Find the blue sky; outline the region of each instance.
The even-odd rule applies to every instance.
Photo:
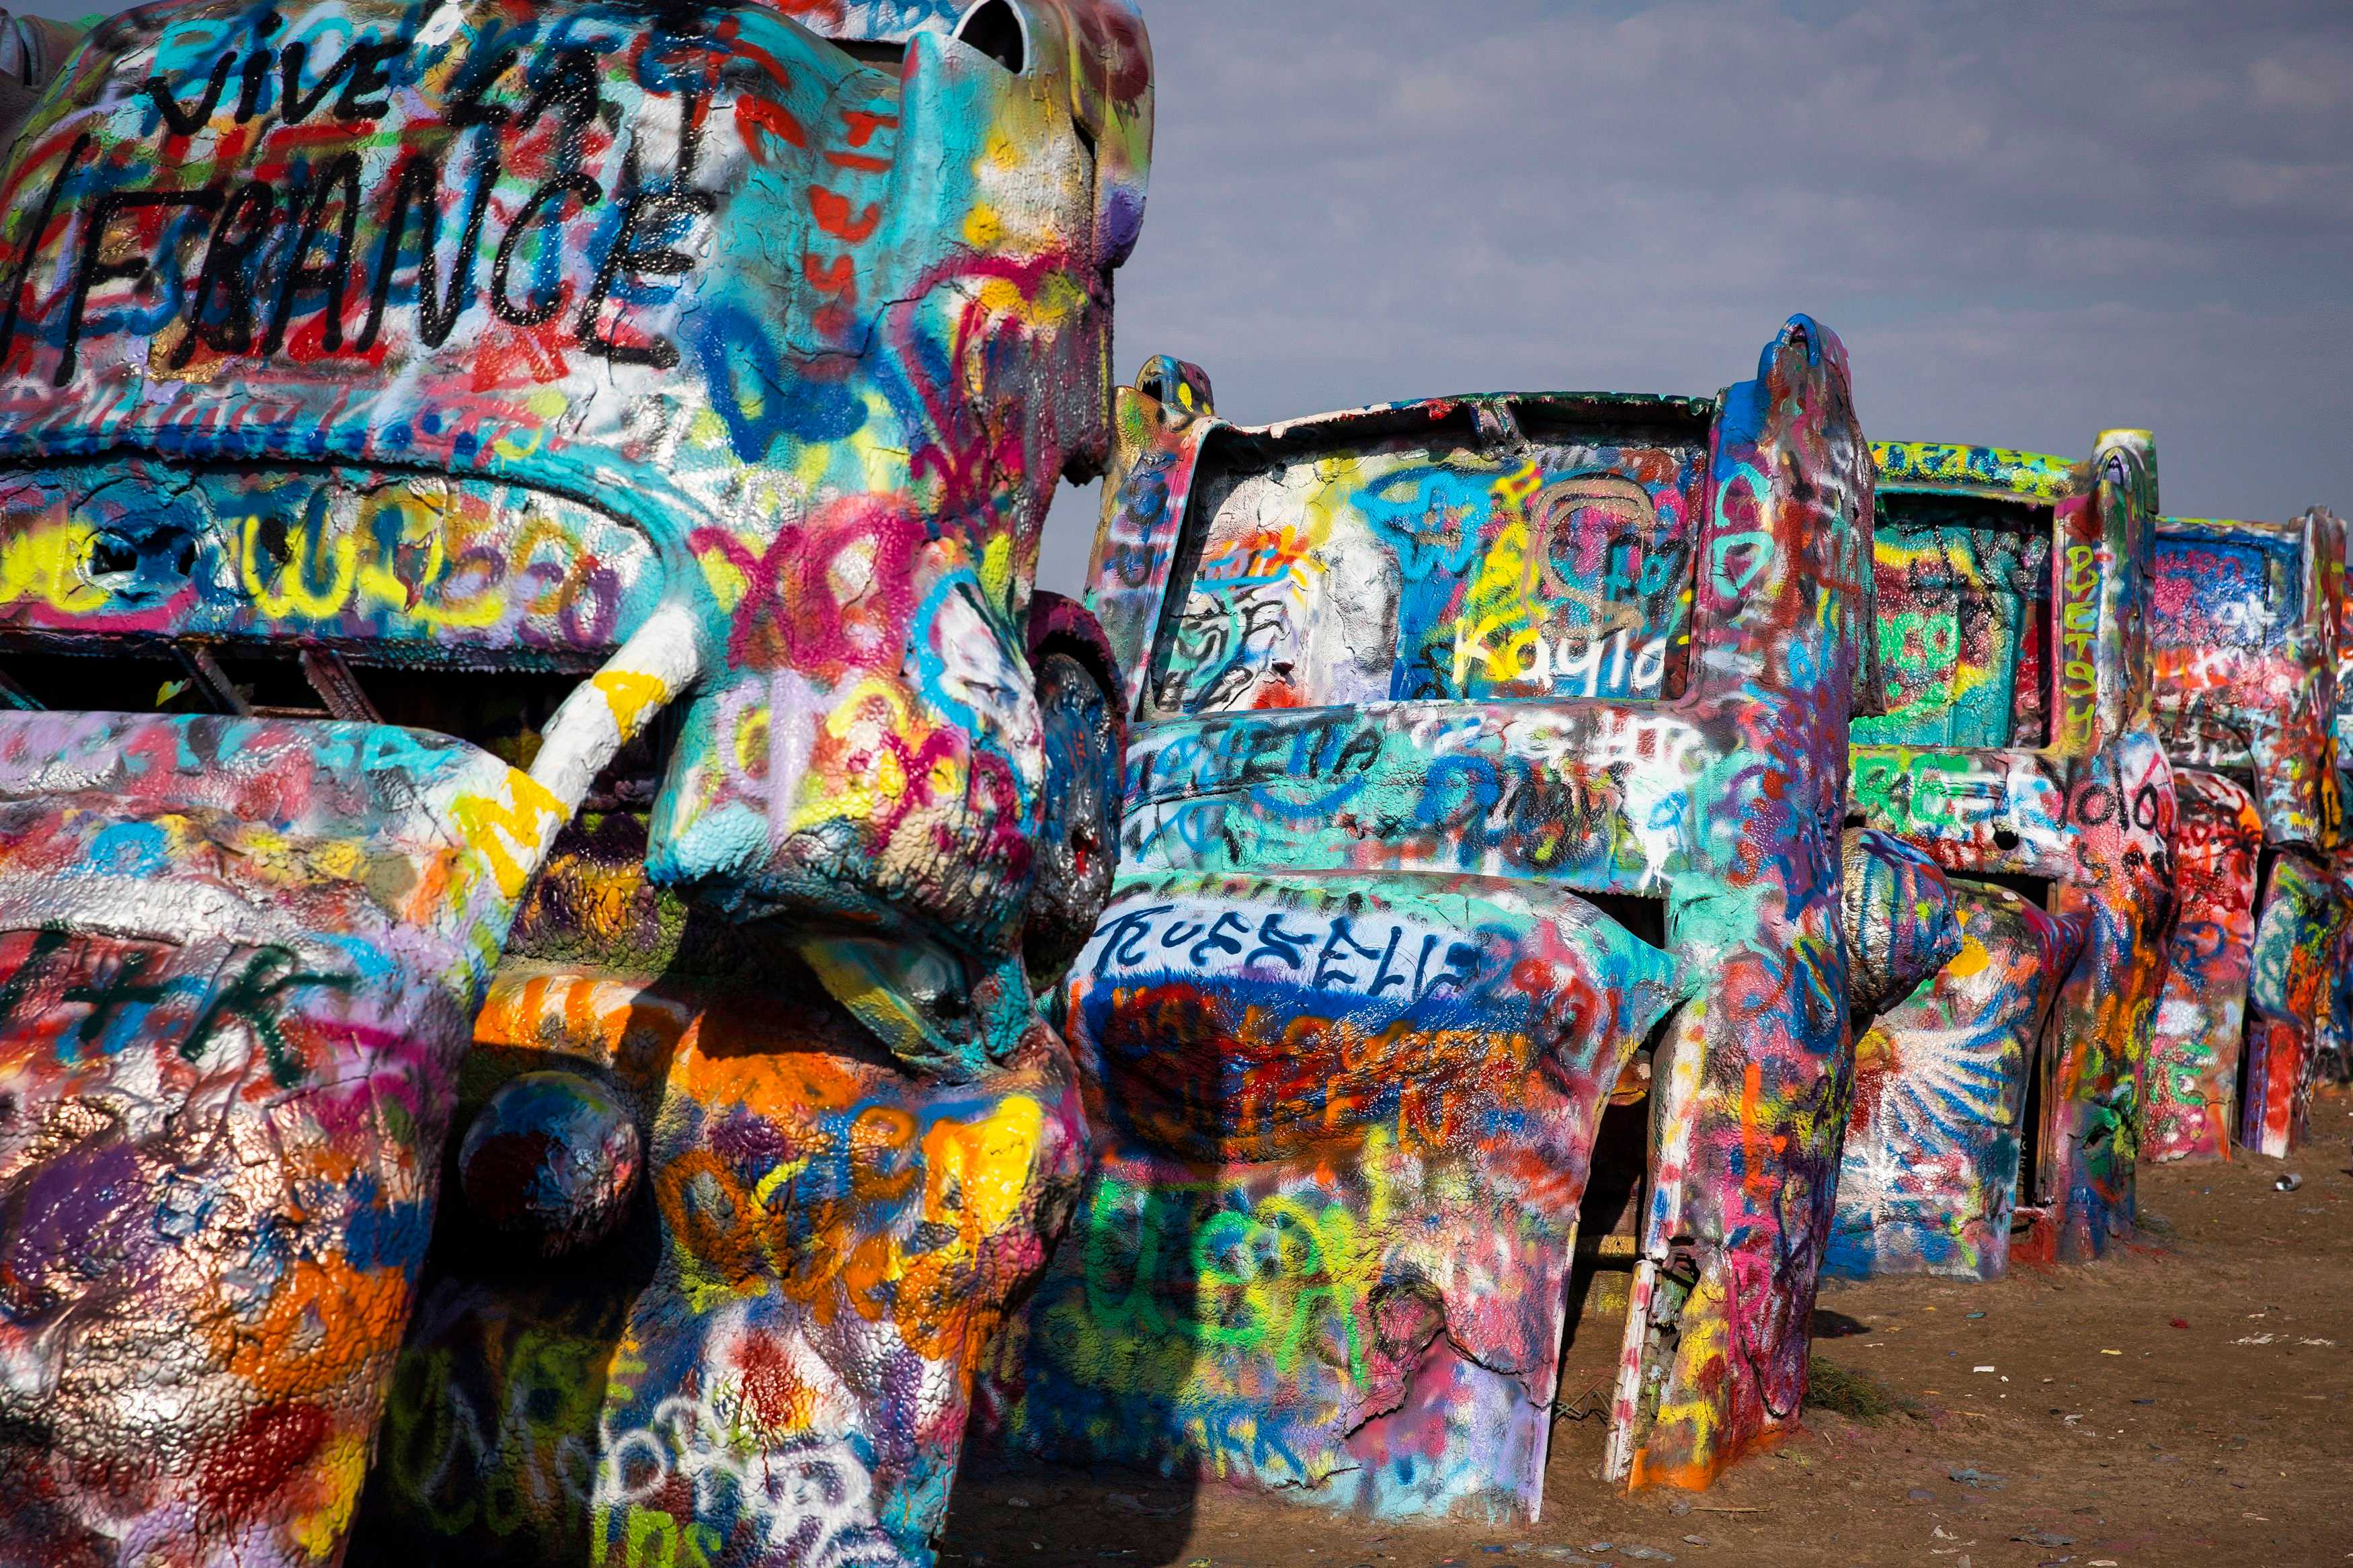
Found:
[[[2318,500],[2353,510],[2353,5],[1932,4],[1399,5],[1370,0],[1148,0],[1160,88],[1158,143],[1143,242],[1120,278],[1120,369],[1170,351],[1209,370],[1223,414],[1248,422],[1449,390],[1559,387],[1708,392],[1750,373],[1759,346],[1790,311],[1807,310],[1838,331],[1850,347],[1861,414],[1873,435],[2087,453],[2100,427],[2143,425],[2157,432],[2163,501],[2174,512],[2284,517]],[[1081,577],[1092,520],[1067,502],[1054,518],[1040,578],[1060,587]]]
[[[1744,375],[1783,316],[1804,310],[1839,331],[1851,351],[1861,412],[1872,434],[2084,452],[2104,426],[2154,428],[2168,511],[2282,517],[2318,500],[2353,508],[2353,7],[2339,0],[2000,5],[1674,0],[1669,4],[1393,4],[1387,0],[1144,0],[1158,58],[1158,142],[1143,242],[1120,278],[1119,369],[1167,351],[1206,366],[1226,415],[1250,422],[1441,391],[1556,387],[1708,392]],[[1055,509],[1040,573],[1046,586],[1077,587],[1092,529],[1092,493],[1070,491]]]

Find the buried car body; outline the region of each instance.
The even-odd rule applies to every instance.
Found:
[[[2335,999],[2331,966],[2348,907],[2335,862],[2340,845],[2341,809],[2334,734],[2343,523],[2316,508],[2290,524],[2165,518],[2158,531],[2154,587],[2158,713],[2168,750],[2183,782],[2182,913],[2149,1076],[2148,1142],[2153,1159],[2225,1158],[2232,1139],[2269,1155],[2283,1155],[2302,1140],[2307,1101]]]
[[[1433,399],[1250,429],[1218,420],[1199,371],[1155,359],[1117,402],[1120,440],[1088,595],[1124,664],[1134,710],[1118,889],[1069,982],[1068,1022],[1098,1141],[1080,1215],[979,1397],[1016,1451],[1201,1471],[1340,1509],[1526,1519],[1539,1507],[1571,1260],[1602,1101],[1648,1071],[1656,1132],[1625,1333],[1612,1373],[1615,1476],[1694,1484],[1797,1415],[1845,1092],[1849,974],[1840,907],[1846,720],[1863,636],[1871,477],[1836,337],[1799,317],[1762,353],[1757,377],[1714,400],[1565,394]],[[1877,932],[1870,945],[1905,990],[1950,951],[1942,929]],[[1897,857],[1873,883],[1880,919],[1937,907],[1934,868]]]
[[[2353,786],[2353,597],[2348,597],[2345,582],[2345,550],[2353,546],[2339,528],[2339,548],[2324,565],[2335,577],[2330,590],[2338,607],[2336,703],[2332,736],[2340,807]],[[2353,909],[2348,909],[2348,918],[2340,924],[2329,982],[2328,1010],[2315,1075],[2318,1082],[2353,1083]],[[2340,887],[2353,904],[2353,836],[2340,827],[2335,864]]]
[[[1138,232],[1153,101],[1143,25],[1121,0],[876,5],[200,3],[148,6],[106,22],[32,113],[0,182],[0,1557],[36,1563],[381,1561],[638,1561],[653,1542],[706,1563],[923,1560],[954,1475],[971,1362],[1068,1212],[1084,1137],[1068,1052],[1033,1007],[1023,952],[1067,952],[1093,923],[1118,737],[1108,651],[1081,614],[1030,600],[1038,533],[1053,485],[1106,458],[1110,278]]]
[[[2137,1142],[2136,1086],[2163,975],[2172,902],[2173,783],[2151,719],[2145,595],[2158,494],[2154,448],[2144,432],[2107,432],[2087,463],[1989,448],[1920,443],[1878,444],[1876,603],[1886,712],[1856,721],[1852,785],[1857,814],[1931,854],[1956,879],[1965,945],[1934,983],[1877,1019],[1859,1041],[1854,1118],[1846,1143],[1832,1268],[1844,1273],[1918,1270],[1990,1278],[2007,1266],[2014,1220],[2035,1255],[2089,1256],[2129,1227]]]

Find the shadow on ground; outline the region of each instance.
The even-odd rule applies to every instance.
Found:
[[[1707,1494],[1620,1496],[1599,1479],[1605,1420],[1556,1420],[1543,1520],[1523,1531],[1369,1525],[1225,1490],[1059,1471],[971,1478],[960,1489],[941,1558],[949,1568],[1122,1563],[1226,1568],[1545,1563],[1802,1564],[1850,1568],[1900,1563],[1985,1568],[2066,1563],[2072,1568],[2205,1563],[2343,1564],[2352,1550],[2337,1479],[2353,1471],[2353,1173],[2347,1171],[2353,1101],[2326,1090],[2313,1108],[2313,1147],[2285,1163],[2241,1154],[2228,1164],[2149,1168],[2141,1173],[2142,1235],[2136,1244],[2091,1267],[2020,1270],[1987,1286],[1939,1280],[1865,1281],[1826,1288],[1817,1322],[1819,1382],[1885,1395],[1882,1413],[1863,1416],[1810,1405],[1803,1434],[1731,1471]],[[2289,1171],[2302,1178],[2291,1193],[2274,1185]]]

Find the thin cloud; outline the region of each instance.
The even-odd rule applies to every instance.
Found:
[[[1707,391],[1742,375],[1783,315],[1803,309],[1841,331],[1852,353],[1860,408],[1878,432],[2081,452],[2102,426],[2143,424],[2158,432],[2165,502],[2174,510],[2282,517],[2322,499],[2353,509],[2353,442],[2346,441],[2353,327],[2344,262],[2353,240],[2353,10],[2339,4],[1871,5],[1409,5],[1355,0],[1166,0],[1149,10],[1162,87],[1159,142],[1143,244],[1121,279],[1121,368],[1169,351],[1206,365],[1229,417],[1261,420],[1378,400],[1484,387],[1586,386]],[[1077,587],[1092,529],[1092,495],[1058,505],[1043,559],[1048,585]]]
[[[2353,510],[2348,367],[2353,364],[2353,9],[2340,0],[2040,4],[1684,0],[1652,5],[1492,0],[1475,6],[1369,0],[1144,0],[1159,64],[1159,139],[1143,243],[1120,279],[1122,372],[1153,352],[1176,352],[1210,370],[1227,414],[1250,421],[1441,391],[1543,385],[1706,391],[1744,374],[1782,316],[1804,309],[1841,331],[1852,353],[1860,406],[1874,430],[2077,452],[2101,426],[2145,423],[2158,431],[2165,500],[2172,510],[2282,516],[2322,498]],[[1054,510],[1042,562],[1048,585],[1076,588],[1093,526],[1092,496],[1066,493]],[[76,0],[31,0],[41,15],[83,13]]]

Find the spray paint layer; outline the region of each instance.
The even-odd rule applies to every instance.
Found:
[[[1884,712],[1855,721],[1854,803],[1863,819],[1922,848],[1965,885],[1964,946],[1932,987],[1876,1021],[1859,1049],[1857,1112],[1845,1152],[1840,1268],[1855,1273],[1914,1270],[1989,1278],[2006,1268],[2015,1227],[2029,1256],[2089,1258],[2130,1227],[2140,1113],[2137,1088],[2166,970],[2175,808],[2172,775],[2152,717],[2147,578],[2158,502],[2154,448],[2145,432],[2106,432],[2086,463],[1999,449],[1919,443],[1878,443],[1877,619]],[[2040,1103],[2039,1123],[2021,1126],[2028,1103]],[[2023,903],[1995,883],[2030,890]]]
[[[1119,680],[1084,617],[1031,613],[1037,539],[1053,485],[1106,460],[1110,276],[1136,238],[1153,117],[1149,49],[1138,17],[1116,0],[922,7],[205,2],[110,19],[32,112],[0,176],[0,694],[33,727],[90,722],[112,771],[37,791],[8,973],[20,981],[15,1050],[47,1128],[9,1156],[19,1201],[64,1216],[67,1193],[116,1206],[98,1253],[46,1221],[23,1310],[54,1352],[83,1318],[48,1297],[70,1275],[137,1330],[89,1340],[74,1399],[32,1392],[7,1433],[0,1507],[32,1561],[323,1563],[342,1554],[388,1375],[396,1410],[520,1409],[554,1360],[607,1394],[554,1486],[440,1500],[354,1537],[433,1556],[642,1558],[659,1542],[712,1563],[772,1562],[789,1550],[923,1562],[956,1463],[961,1393],[997,1314],[1043,1261],[1080,1142],[1067,1050],[1035,1011],[1023,950],[1075,947],[1103,896],[1102,781],[1118,756],[1101,696]],[[605,1029],[585,1000],[560,1019],[469,1023],[502,963],[550,960],[577,1000],[607,983],[729,1024],[723,1061],[681,1047],[635,1079],[564,1043]],[[214,1096],[244,1186],[185,1219],[150,1123],[183,1124]],[[227,1312],[244,1338],[184,1378],[142,1379],[132,1352],[182,1315]],[[87,994],[144,977],[168,999],[91,1026]],[[364,790],[311,779],[324,752],[374,758]],[[516,1299],[546,1317],[479,1332],[463,1328]],[[385,1462],[441,1450],[412,1423]],[[509,1237],[504,1251],[464,1245],[478,1223]],[[390,1371],[419,1291],[432,1303]]]
[[[1088,596],[1124,666],[1138,726],[1127,756],[1122,888],[1071,984],[1070,1018],[1100,1131],[1080,1224],[990,1380],[992,1411],[1016,1447],[1068,1456],[1103,1442],[1136,1462],[1208,1471],[1324,1505],[1526,1519],[1535,1511],[1558,1317],[1482,1324],[1484,1299],[1554,1314],[1599,1098],[1573,1097],[1574,1122],[1538,1136],[1472,1063],[1530,1060],[1511,985],[1473,1017],[1425,1016],[1430,969],[1460,942],[1470,975],[1511,975],[1495,945],[1525,958],[1530,989],[1575,952],[1606,1004],[1574,1013],[1588,1037],[1545,1043],[1567,1078],[1604,1089],[1654,1005],[1637,1000],[1656,963],[1674,1010],[1643,1049],[1660,1106],[1615,1414],[1612,1475],[1694,1484],[1796,1415],[1847,1084],[1848,935],[1839,915],[1847,711],[1864,644],[1870,474],[1836,338],[1800,317],[1762,355],[1757,377],[1713,400],[1512,394],[1399,405],[1251,429],[1218,420],[1206,375],[1164,357],[1125,389]],[[1388,1086],[1307,1094],[1314,1061],[1388,1061]],[[1494,1259],[1487,1285],[1413,1258]],[[1261,948],[1269,924],[1302,935],[1294,962]],[[1330,1159],[1308,1163],[1324,1127],[1349,1130]],[[1592,899],[1652,932],[1638,945]],[[1882,954],[1936,947],[1879,934]]]

